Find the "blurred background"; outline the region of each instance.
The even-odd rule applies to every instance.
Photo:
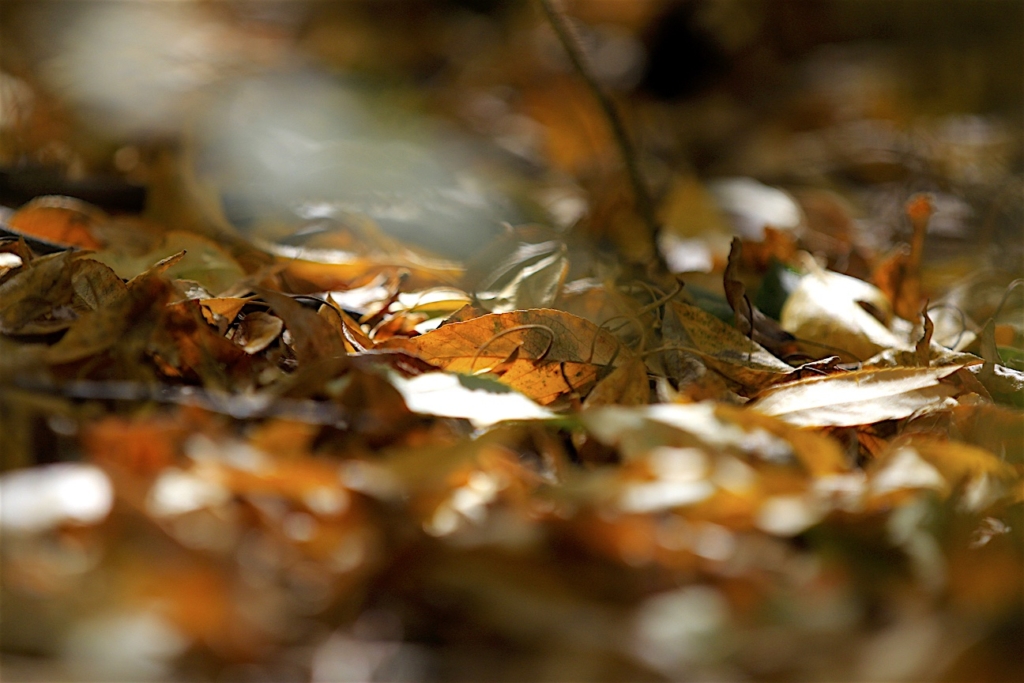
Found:
[[[627,196],[606,122],[533,3],[522,0],[436,0],[82,2],[8,0],[0,10],[0,93],[0,201],[10,207],[42,193],[79,194],[115,210],[136,210],[144,203],[180,222],[165,200],[168,167],[184,172],[234,227],[276,239],[298,240],[366,222],[442,255],[465,258],[500,231],[500,224],[532,221],[584,231],[627,252],[648,249],[622,215]],[[1015,0],[956,1],[812,0],[579,0],[566,5],[595,76],[620,104],[638,148],[643,170],[668,231],[686,239],[713,226],[688,224],[708,178],[749,177],[778,187],[827,189],[834,194],[799,198],[809,222],[825,220],[830,198],[868,225],[867,237],[884,242],[898,224],[908,189],[940,192],[938,230],[950,236],[983,233],[989,242],[1014,234],[1019,224],[1024,10]]]

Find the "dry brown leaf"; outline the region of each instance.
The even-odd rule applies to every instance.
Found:
[[[326,304],[320,308],[319,315],[335,328],[343,340],[347,352],[356,353],[370,350],[375,347],[375,342],[368,337],[357,321],[350,316],[335,302],[333,297],[327,297]]]
[[[248,354],[252,355],[265,349],[280,335],[285,325],[279,317],[259,311],[255,311],[246,315],[236,330],[232,340]]]
[[[606,371],[611,371],[613,362],[626,362],[631,355],[610,333],[583,319],[552,309],[533,309],[500,314],[490,314],[464,322],[450,323],[416,338],[388,340],[386,347],[408,351],[448,371],[470,374],[491,370],[504,363],[499,380],[545,406],[566,394],[585,396]]]
[[[959,366],[934,368],[893,368],[858,371],[796,381],[767,390],[751,404],[751,408],[764,414],[778,417],[792,424],[809,427],[857,426],[907,417],[923,410],[940,407],[945,399],[958,394],[959,390],[953,383],[940,381],[958,371]]]
[[[114,305],[128,294],[127,285],[114,271],[104,264],[90,258],[83,258],[75,261],[71,282],[77,296],[92,310]]]
[[[999,454],[1009,462],[1016,463],[1024,463],[1024,412],[1007,407],[993,404],[987,401],[965,401],[952,409],[953,420],[957,430],[963,440]]]
[[[797,248],[797,239],[792,230],[778,229],[765,225],[763,238],[759,241],[743,240],[742,263],[746,267],[762,273],[767,270],[773,261],[784,263],[790,262],[796,254]]]
[[[0,254],[6,254],[15,256],[22,263],[7,263],[3,266],[4,270],[0,271],[0,283],[2,283],[12,272],[34,260],[35,255],[29,247],[24,238],[20,237],[13,239],[2,235],[2,227],[0,227]]]
[[[442,326],[447,325],[452,323],[463,322],[486,315],[489,313],[486,309],[470,304],[466,304],[450,315],[442,324]]]
[[[231,377],[245,377],[250,364],[244,351],[224,337],[205,321],[198,300],[187,300],[166,306],[162,313],[159,327],[150,340],[149,347],[163,361],[174,368],[181,376],[198,378],[205,386],[226,389],[232,387]]]
[[[770,533],[789,536],[800,532],[819,521],[835,502],[813,490],[814,483],[846,475],[849,470],[841,447],[830,437],[795,428],[777,419],[753,415],[750,411],[726,408],[708,402],[697,404],[661,404],[637,408],[610,406],[585,412],[580,416],[590,432],[602,442],[619,450],[623,459],[622,469],[608,473],[608,480],[585,496],[592,502],[604,502],[626,513],[663,513],[671,509],[685,508],[688,520],[704,520],[735,528],[757,527]]]
[[[250,301],[253,297],[213,297],[215,298],[200,299],[199,302],[204,311],[204,317],[212,324],[215,316],[220,316],[229,323],[233,322],[246,303]]]
[[[149,479],[156,476],[166,468],[174,464],[182,442],[188,435],[188,425],[185,419],[174,419],[164,416],[128,419],[115,416],[110,416],[88,424],[83,429],[83,446],[90,459],[107,469],[119,470],[128,475]]]
[[[784,357],[794,352],[796,348],[793,335],[782,329],[778,323],[767,316],[752,304],[738,275],[739,266],[742,255],[742,241],[735,236],[732,241],[727,264],[723,277],[724,289],[728,302],[734,313],[736,327],[741,333],[779,357]]]
[[[477,377],[440,372],[428,372],[409,379],[397,375],[390,378],[391,383],[401,394],[409,410],[421,414],[464,419],[469,420],[477,429],[490,427],[500,422],[510,420],[532,420],[552,418],[554,414],[538,405],[521,394],[486,376]]]
[[[46,332],[66,328],[75,318],[70,316],[55,320],[53,314],[58,307],[69,304],[73,295],[70,266],[73,256],[69,251],[38,258],[24,265],[0,285],[0,332],[9,334]]]
[[[144,283],[155,277],[164,275],[176,264],[186,256],[186,251],[178,251],[166,257],[162,258],[140,273],[129,279],[127,285],[129,290],[134,289],[138,283]]]
[[[909,441],[910,445],[928,461],[936,467],[951,484],[955,485],[970,477],[981,475],[989,475],[1001,479],[1008,479],[1014,476],[1014,468],[988,450],[958,441],[945,440],[934,436],[914,435]]]
[[[314,311],[307,309],[287,295],[258,287],[257,292],[283,321],[293,339],[293,346],[297,360],[307,362],[331,358],[348,356],[341,336],[333,326]]]
[[[744,386],[756,389],[779,380],[793,371],[791,367],[736,329],[696,306],[681,302],[673,302],[666,312],[663,329],[666,346],[678,345],[682,350],[689,350],[696,353],[713,369]]]
[[[934,210],[930,198],[924,194],[918,194],[911,198],[906,205],[906,212],[913,230],[910,248],[904,247],[887,258],[875,268],[872,279],[884,293],[891,302],[895,313],[906,320],[913,320],[919,313],[922,301],[921,265],[928,222]]]
[[[640,358],[632,358],[618,366],[608,375],[599,381],[587,397],[583,405],[585,408],[603,405],[640,405],[648,403],[650,396],[650,389],[646,365]]]
[[[69,328],[67,333],[55,344],[47,349],[45,356],[47,363],[62,364],[90,357],[118,345],[125,346],[124,334],[129,331],[134,340],[145,340],[151,334],[161,315],[161,310],[173,293],[170,284],[158,275],[145,274],[133,280],[127,296],[110,306],[84,314]],[[141,354],[145,348],[131,349]]]
[[[932,339],[934,332],[934,324],[928,314],[926,304],[922,312],[923,320],[923,331],[922,336],[915,346],[915,353],[918,366],[926,367],[930,365],[932,357],[931,347]]]
[[[462,269],[456,264],[440,261],[432,262],[428,261],[362,257],[348,253],[338,254],[338,261],[329,261],[330,254],[323,254],[323,261],[312,260],[313,254],[304,257],[300,251],[293,257],[288,258],[284,273],[288,279],[304,285],[306,289],[299,291],[332,291],[349,289],[354,281],[369,279],[378,274],[402,271],[408,275],[404,285],[414,288],[422,288],[440,285],[449,285],[457,281],[462,275]]]
[[[916,434],[895,442],[883,453],[869,470],[872,492],[892,504],[892,494],[905,490],[932,489],[945,496],[958,489],[962,490],[961,504],[976,509],[987,507],[1009,493],[1005,485],[1013,482],[1015,473],[1013,467],[986,450],[963,442],[944,440],[931,435]]]

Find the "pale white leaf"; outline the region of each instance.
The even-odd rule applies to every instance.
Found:
[[[811,427],[867,425],[886,420],[904,418],[920,411],[941,406],[946,399],[956,394],[958,390],[954,385],[940,381],[958,370],[958,366],[935,368],[891,368],[861,371],[802,380],[782,385],[765,393],[750,406],[763,414],[778,417],[794,425]]]

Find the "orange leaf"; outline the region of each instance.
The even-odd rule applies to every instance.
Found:
[[[70,197],[58,196],[43,196],[32,200],[25,205],[10,218],[7,223],[10,229],[25,236],[40,239],[54,244],[93,250],[103,248],[103,243],[91,232],[94,227],[108,220],[107,215],[101,210],[87,203]]]
[[[631,357],[612,334],[581,318],[553,309],[531,309],[482,316],[468,321],[448,324],[414,339],[391,339],[384,346],[408,351],[431,363],[451,372],[474,374],[505,364],[499,380],[540,403],[546,405],[567,394],[585,395],[615,362]]]

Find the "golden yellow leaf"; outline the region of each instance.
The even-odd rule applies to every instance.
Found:
[[[632,354],[621,346],[612,334],[583,319],[553,309],[532,309],[499,314],[490,314],[463,322],[447,324],[421,336],[410,339],[392,338],[384,347],[408,351],[445,370],[467,374],[472,374],[501,368],[499,380],[545,406],[566,394],[586,395],[606,370],[611,371],[613,363],[626,361]]]
[[[320,309],[318,313],[323,318],[336,330],[343,340],[347,352],[352,353],[366,351],[374,348],[375,344],[365,333],[358,322],[351,317],[346,311],[339,306],[333,297],[327,297],[326,303]]]
[[[209,321],[211,316],[221,316],[229,323],[233,321],[238,314],[245,305],[253,297],[217,297],[213,298],[203,299],[199,301],[200,305],[204,310],[204,316]]]
[[[593,407],[601,405],[640,405],[648,403],[650,395],[649,381],[646,366],[639,358],[632,358],[618,366],[612,373],[601,379],[587,397],[584,403],[584,407]]]
[[[699,355],[710,367],[746,387],[759,388],[779,380],[793,371],[791,367],[734,328],[698,307],[682,302],[673,302],[667,311],[663,329],[667,347],[678,345],[683,350],[691,350]]]

